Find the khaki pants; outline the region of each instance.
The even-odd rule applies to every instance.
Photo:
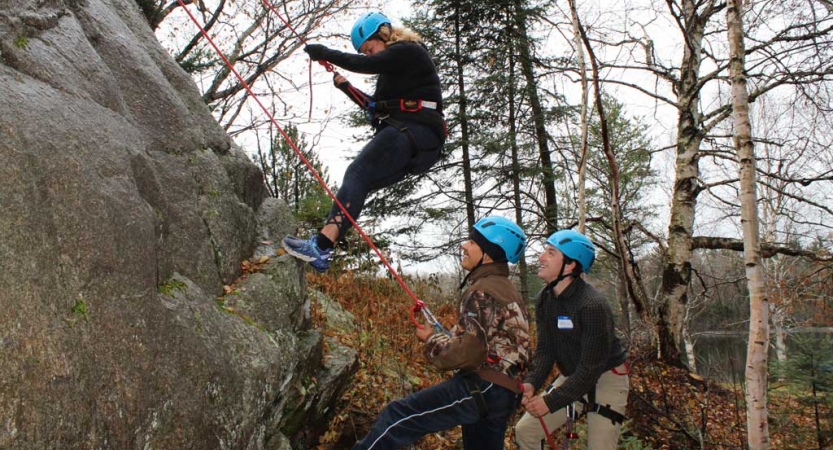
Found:
[[[612,409],[622,414],[625,413],[629,388],[629,378],[624,364],[612,370],[605,372],[600,378],[596,386],[596,403],[603,405],[609,404]],[[595,413],[588,413],[587,417],[588,429],[588,450],[616,450],[621,424],[614,425],[612,421]],[[541,450],[541,440],[547,441],[539,419],[525,413],[516,425],[515,430],[516,441],[520,450]],[[560,446],[564,438],[564,433],[556,432],[567,422],[566,409],[562,409],[542,417],[555,442]],[[559,387],[566,381],[567,377],[559,376],[548,391]],[[576,402],[577,411],[583,411],[584,404]]]

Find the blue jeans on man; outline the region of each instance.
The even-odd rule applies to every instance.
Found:
[[[458,374],[438,384],[389,403],[381,412],[370,432],[355,446],[352,450],[391,450],[405,447],[424,435],[445,430],[462,424],[464,448],[468,450],[502,450],[508,422],[519,404],[519,396],[507,389],[483,380],[475,375]],[[481,392],[486,405],[485,417],[481,417],[481,409],[466,384],[464,377],[468,377],[468,384]]]

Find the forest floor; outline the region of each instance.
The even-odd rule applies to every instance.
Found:
[[[313,305],[313,321],[328,335],[358,351],[360,363],[353,385],[341,398],[339,407],[327,433],[320,438],[317,450],[350,449],[368,431],[382,407],[390,401],[435,384],[448,376],[427,364],[420,351],[421,345],[416,339],[408,315],[412,300],[394,280],[366,277],[344,272],[337,275],[307,275],[308,287],[322,292],[355,316],[355,329],[339,331],[327,328],[320,305]],[[619,448],[631,450],[650,449],[746,449],[745,403],[742,386],[723,384],[704,379],[682,368],[670,366],[657,360],[653,351],[632,349],[629,360],[631,367],[631,388],[626,422]],[[769,427],[772,449],[823,449],[817,442],[814,409],[797,398],[791,390],[781,386],[770,386],[769,402]],[[438,287],[424,281],[407,280],[409,286],[447,327],[455,323],[455,299],[441,299]],[[412,447],[421,450],[462,449],[460,427],[425,436]],[[828,405],[821,413],[820,427],[828,432],[833,424],[832,413]],[[582,419],[578,426],[579,440],[570,443],[569,448],[585,448],[586,430]],[[511,424],[506,437],[506,449],[515,450]],[[558,447],[564,444],[564,430],[552,430]]]

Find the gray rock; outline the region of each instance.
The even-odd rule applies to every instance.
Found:
[[[339,303],[318,291],[310,291],[310,295],[314,297],[314,301],[318,302],[325,317],[327,327],[337,331],[346,332],[355,329],[355,318],[352,313],[343,309]]]
[[[325,359],[321,334],[308,329],[308,301],[301,265],[286,257],[273,258],[264,271],[238,283],[240,297],[223,296],[223,286],[239,278],[241,261],[256,255],[275,256],[275,242],[295,226],[283,203],[267,198],[260,171],[236,148],[210,115],[192,81],[158,44],[133,0],[0,0],[0,285],[0,449],[300,449],[315,443],[355,368],[356,354],[333,343]]]

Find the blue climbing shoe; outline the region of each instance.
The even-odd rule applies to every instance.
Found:
[[[317,244],[316,236],[313,236],[307,240],[300,239],[293,236],[286,236],[283,241],[283,247],[289,254],[296,258],[308,263],[317,271],[322,273],[328,270],[333,249],[321,250]]]

